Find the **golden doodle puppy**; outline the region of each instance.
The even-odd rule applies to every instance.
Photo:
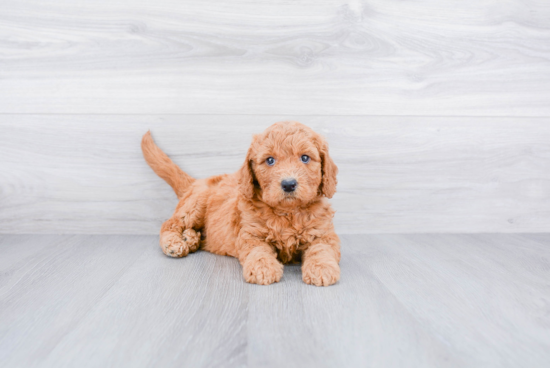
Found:
[[[304,283],[320,286],[332,285],[339,280],[340,243],[332,222],[334,211],[326,198],[331,198],[336,190],[338,169],[329,155],[327,142],[310,128],[297,122],[280,122],[271,126],[261,134],[255,135],[243,165],[238,172],[197,180],[182,171],[154,142],[149,132],[142,138],[142,151],[149,166],[174,189],[180,201],[172,217],[163,224],[160,233],[160,246],[165,254],[172,257],[182,257],[200,248],[216,254],[233,256],[239,260],[243,268],[244,279],[250,283],[266,285],[279,281],[283,275],[283,264],[302,261],[302,274]]]

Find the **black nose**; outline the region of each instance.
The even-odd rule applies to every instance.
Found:
[[[289,193],[295,191],[297,185],[297,181],[294,179],[286,179],[281,182],[282,189],[284,190],[284,191]]]

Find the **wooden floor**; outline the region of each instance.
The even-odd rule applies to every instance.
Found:
[[[417,235],[343,235],[342,280],[333,287],[319,288],[302,284],[299,265],[286,266],[283,281],[271,286],[250,285],[243,282],[240,265],[235,259],[199,252],[183,259],[171,259],[160,253],[156,236],[102,235],[1,235],[0,243],[0,367],[223,367],[445,367],[549,367],[550,360],[550,234]]]

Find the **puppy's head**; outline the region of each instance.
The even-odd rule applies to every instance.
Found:
[[[253,141],[248,151],[245,162],[240,171],[240,190],[244,196],[251,199],[256,193],[259,199],[273,207],[292,207],[306,204],[323,195],[330,198],[335,194],[337,181],[336,177],[338,169],[328,154],[328,145],[324,139],[308,127],[296,122],[281,122],[271,126],[261,134],[254,136]]]

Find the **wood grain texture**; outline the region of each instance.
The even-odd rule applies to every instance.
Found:
[[[156,236],[0,236],[0,252],[10,252],[10,263],[0,260],[0,364],[4,367],[182,367],[335,367],[544,367],[550,365],[550,319],[547,306],[550,295],[550,234],[445,234],[387,235],[347,235],[342,237],[342,281],[328,288],[311,287],[302,283],[299,265],[286,266],[282,282],[266,287],[244,283],[237,259],[199,252],[183,259],[166,258],[158,248]],[[32,243],[37,247],[34,255],[27,250]]]
[[[123,238],[115,236],[106,237],[67,237],[53,236],[17,237],[2,237],[0,242],[1,254],[10,253],[11,262],[1,262],[2,276],[0,280],[0,346],[0,366],[32,366],[41,362],[60,342],[67,332],[72,329],[89,313],[91,309],[118,280],[124,272],[143,252],[150,243],[150,237],[145,244],[143,238],[128,236]]]
[[[335,224],[339,233],[446,232],[546,232],[550,227],[550,121],[546,118],[496,118],[292,116],[326,136],[330,144],[330,152],[340,169],[338,191],[332,202],[336,210]],[[141,135],[150,128],[158,144],[186,171],[198,178],[235,171],[240,167],[252,136],[274,122],[290,118],[283,116],[195,116],[165,115],[161,116],[111,115],[0,115],[0,218],[0,233],[70,233],[157,234],[163,221],[170,216],[177,203],[171,188],[152,172],[141,157],[140,144]]]
[[[274,1],[239,0],[235,1],[114,0],[86,1],[2,0],[0,20],[0,113],[76,113],[157,114],[161,113],[230,114],[358,115],[549,116],[550,110],[550,4],[547,0],[477,0],[446,2],[435,0],[402,1],[396,0],[324,0]]]

